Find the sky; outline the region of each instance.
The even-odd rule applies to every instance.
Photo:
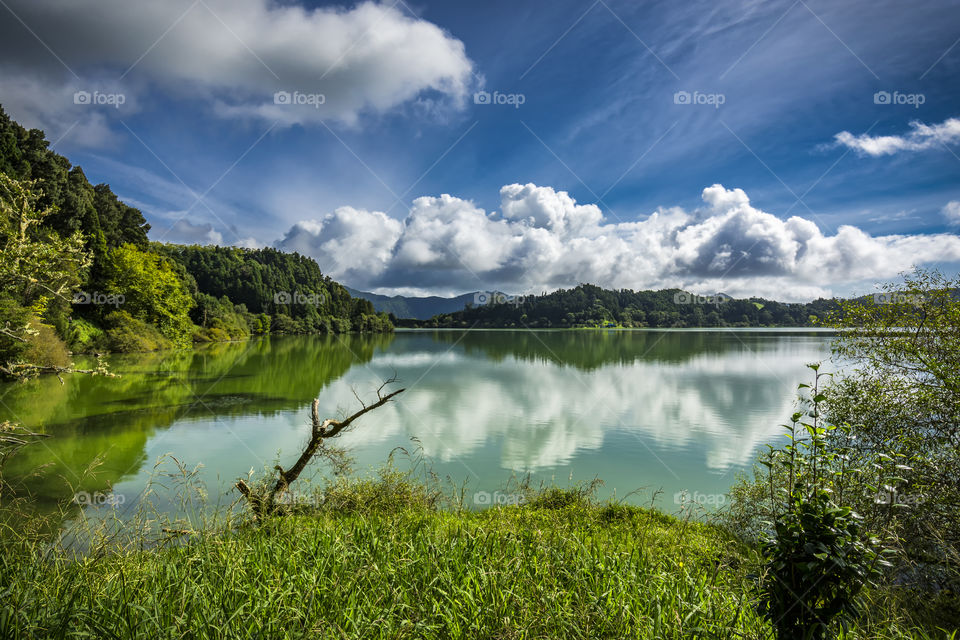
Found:
[[[0,0],[0,105],[23,126],[43,128],[54,148],[145,214],[155,241],[281,248],[313,256],[325,273],[350,286],[379,293],[452,295],[481,289],[533,294],[587,282],[614,288],[651,289],[681,287],[691,291],[796,300],[865,293],[917,266],[957,274],[960,256],[960,2],[786,0],[729,2],[642,2],[618,0],[536,3],[479,1],[324,4],[293,0]]]

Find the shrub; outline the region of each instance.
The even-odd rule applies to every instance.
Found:
[[[27,343],[19,357],[24,361],[36,365],[46,367],[68,367],[70,363],[70,357],[66,345],[57,335],[53,327],[42,323],[35,318],[30,321],[30,328],[26,337]]]
[[[769,469],[770,502],[774,510],[774,519],[762,547],[765,560],[765,571],[761,584],[761,609],[770,621],[779,640],[826,639],[835,619],[846,625],[858,611],[858,594],[879,575],[879,566],[890,566],[883,558],[878,539],[863,530],[860,517],[850,506],[842,504],[846,480],[851,477],[872,474],[873,470],[851,468],[842,447],[850,428],[824,424],[821,420],[821,407],[824,397],[819,390],[819,365],[809,365],[816,374],[811,388],[811,398],[804,403],[806,410],[794,414],[788,429],[788,443],[779,449],[772,448],[762,464]],[[876,484],[883,487],[882,477],[878,476]]]
[[[119,310],[109,314],[104,318],[107,326],[106,337],[106,345],[109,350],[125,352],[140,352],[153,351],[170,348],[172,344],[154,326],[133,317],[127,311]]]
[[[103,329],[82,318],[75,318],[68,324],[65,334],[67,343],[72,350],[76,352],[89,352],[104,346],[105,336]]]

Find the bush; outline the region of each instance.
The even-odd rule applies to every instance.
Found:
[[[884,477],[884,465],[875,462],[868,468],[853,468],[844,450],[850,431],[846,425],[840,428],[821,422],[821,404],[825,398],[819,390],[819,365],[809,365],[815,372],[814,385],[800,385],[810,389],[810,398],[802,403],[805,410],[794,414],[788,427],[788,443],[778,449],[773,448],[762,462],[770,471],[768,479],[773,515],[772,530],[767,531],[762,547],[765,563],[760,586],[762,610],[775,630],[778,640],[825,640],[829,635],[834,621],[838,620],[846,626],[859,612],[859,593],[880,575],[880,566],[891,566],[885,560],[877,538],[862,528],[862,518],[843,500],[850,477],[868,477],[879,487],[896,480]]]
[[[103,329],[82,318],[75,318],[68,325],[65,334],[67,343],[72,350],[76,352],[90,352],[102,347],[105,342],[105,334]]]
[[[104,318],[107,326],[106,337],[106,346],[108,350],[124,352],[145,352],[171,348],[172,344],[153,326],[141,320],[132,317],[127,311],[113,311]]]
[[[20,356],[23,361],[36,365],[46,367],[66,367],[70,365],[70,357],[66,345],[57,335],[53,327],[42,323],[35,318],[30,321],[30,329],[26,337],[27,343]]]

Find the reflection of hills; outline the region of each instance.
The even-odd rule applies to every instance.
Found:
[[[49,463],[29,481],[31,491],[41,500],[64,496],[67,482],[76,483],[84,470],[101,454],[107,454],[95,480],[82,481],[77,489],[97,492],[142,466],[146,442],[158,428],[167,428],[177,420],[255,414],[264,416],[301,406],[332,380],[341,376],[354,364],[370,361],[375,349],[389,345],[392,334],[369,336],[272,338],[240,343],[223,343],[188,351],[118,356],[110,360],[111,371],[121,374],[118,379],[77,375],[65,377],[63,386],[53,376],[0,387],[0,416],[54,436],[23,450],[9,461],[4,473],[8,479],[23,478]]]
[[[687,331],[643,330],[523,330],[519,331],[499,330],[451,330],[428,332],[403,332],[402,348],[419,348],[437,342],[457,347],[469,355],[479,352],[496,361],[511,357],[516,359],[573,366],[584,371],[590,371],[607,364],[630,364],[638,360],[651,360],[674,363],[679,363],[704,354],[728,354],[733,350],[748,351],[777,343],[785,336],[825,336],[824,332],[798,329],[766,332],[754,331],[692,330]]]
[[[828,356],[824,337],[749,334],[657,333],[612,341],[627,347],[604,365],[595,352],[575,359],[579,369],[589,360],[589,374],[554,363],[546,348],[579,343],[578,337],[565,338],[560,332],[542,334],[548,347],[517,337],[517,355],[507,354],[502,337],[485,331],[481,338],[492,338],[493,359],[468,333],[459,344],[443,335],[440,349],[423,335],[403,336],[391,351],[375,357],[371,367],[397,370],[402,380],[416,381],[429,367],[429,373],[396,404],[382,409],[376,438],[401,441],[403,428],[421,439],[428,455],[444,460],[467,458],[493,442],[499,442],[501,467],[530,471],[568,463],[578,451],[601,448],[606,433],[616,431],[637,436],[639,447],[691,449],[710,468],[719,470],[749,462],[758,446],[783,430],[779,427],[791,412],[798,382],[805,380],[805,363]],[[334,383],[328,391],[334,396],[349,393],[346,380]],[[596,339],[599,354],[613,356],[605,337]],[[348,435],[356,443],[369,442],[370,431],[362,436]],[[690,353],[690,341],[699,348],[699,353]]]

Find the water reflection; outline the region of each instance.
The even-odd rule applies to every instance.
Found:
[[[805,363],[829,357],[829,334],[807,332],[715,331],[472,331],[398,332],[395,336],[299,337],[266,339],[184,352],[118,357],[110,363],[121,379],[69,376],[62,387],[56,378],[0,387],[0,419],[10,419],[55,436],[13,458],[5,477],[27,479],[34,495],[47,502],[69,496],[68,485],[90,493],[111,488],[133,498],[142,490],[157,458],[170,452],[188,466],[205,465],[201,475],[213,491],[224,491],[237,476],[295,456],[307,434],[308,403],[319,394],[325,416],[355,409],[354,390],[366,398],[382,380],[396,374],[408,391],[370,416],[341,442],[352,447],[362,467],[382,463],[391,449],[417,437],[439,472],[470,481],[476,487],[495,487],[512,470],[556,477],[561,482],[574,471],[580,479],[599,475],[623,493],[640,485],[720,492],[731,482],[731,472],[750,464],[758,448],[781,432],[779,426],[791,412],[797,384],[807,378]],[[84,478],[83,472],[101,453],[106,455],[96,478]]]
[[[375,432],[353,433],[347,440],[358,446],[373,439],[395,441],[406,435],[419,436],[428,454],[441,460],[468,459],[490,442],[499,443],[499,467],[527,472],[568,464],[580,451],[602,449],[607,432],[618,431],[637,437],[638,446],[668,452],[673,448],[699,452],[706,468],[720,471],[750,463],[758,447],[783,430],[779,426],[792,411],[796,387],[805,374],[805,363],[828,357],[828,337],[821,335],[683,332],[618,332],[611,334],[583,332],[494,333],[472,332],[462,335],[445,333],[409,338],[404,346],[378,356],[369,366],[372,371],[397,371],[403,381],[417,381],[398,403],[381,410]],[[326,393],[347,398],[353,375],[334,383]],[[517,349],[512,354],[505,349],[515,339]],[[437,343],[450,345],[438,352]]]

